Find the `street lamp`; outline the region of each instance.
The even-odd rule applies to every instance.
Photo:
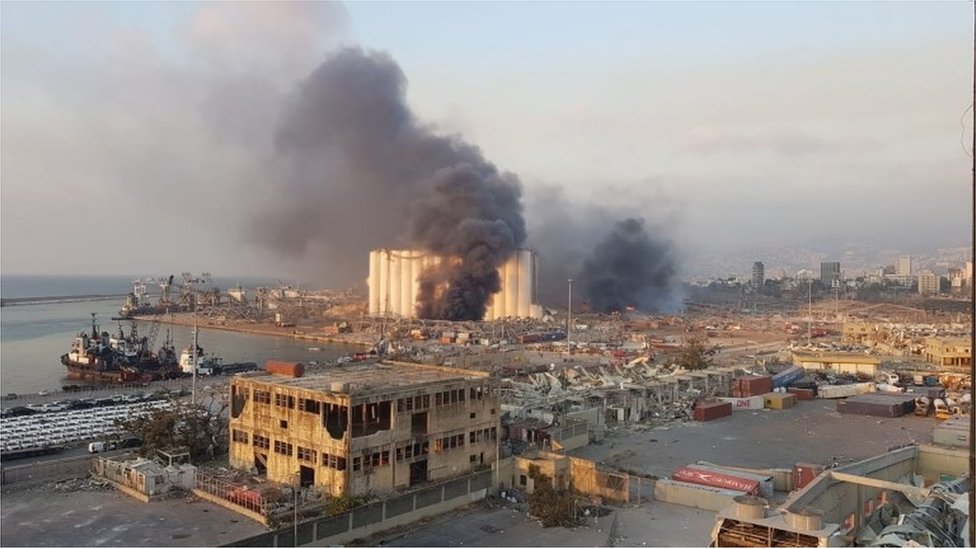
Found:
[[[296,479],[296,484],[293,490],[294,499],[293,512],[293,546],[298,548],[298,491],[301,484],[301,471],[296,471],[294,475]]]
[[[570,341],[571,330],[572,316],[572,289],[573,279],[569,277],[568,282],[568,300],[567,319],[566,332],[567,352],[571,352]]]

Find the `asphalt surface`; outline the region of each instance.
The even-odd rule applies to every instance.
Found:
[[[731,416],[707,422],[691,421],[645,430],[623,428],[609,434],[604,442],[575,450],[569,454],[644,474],[667,478],[678,467],[700,460],[731,466],[767,468],[791,468],[798,462],[821,464],[846,463],[880,454],[893,447],[915,442],[930,443],[937,419],[912,416],[887,418],[840,413],[836,411],[836,400],[819,399],[799,402],[793,408],[778,410],[736,411]]]
[[[109,547],[160,547],[171,546],[212,547],[265,532],[265,528],[256,522],[218,506],[196,498],[177,498],[145,504],[115,490],[87,490],[75,482],[62,485],[62,491],[51,485],[33,489],[4,493],[0,507],[0,545],[53,547],[64,546]]]

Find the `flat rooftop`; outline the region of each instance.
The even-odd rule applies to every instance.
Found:
[[[841,362],[879,365],[881,361],[880,357],[867,355],[860,353],[828,352],[807,351],[795,350],[793,352],[794,360]]]
[[[488,375],[484,372],[455,368],[396,362],[389,363],[349,364],[328,368],[325,372],[309,374],[298,378],[261,372],[242,374],[238,377],[251,381],[327,393],[348,395],[396,391],[419,385],[478,380],[487,381]]]

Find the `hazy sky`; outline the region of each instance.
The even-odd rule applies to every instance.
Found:
[[[0,14],[0,267],[3,273],[92,274],[208,272],[224,276],[285,276],[331,284],[344,283],[312,249],[302,258],[285,258],[252,242],[254,213],[279,190],[270,164],[281,113],[301,83],[335,48],[355,44],[387,52],[406,74],[408,103],[418,118],[440,133],[461,135],[500,168],[518,174],[525,186],[527,225],[547,214],[548,194],[558,192],[586,204],[624,204],[676,243],[686,265],[705,255],[834,239],[865,240],[904,250],[969,244],[972,200],[970,166],[971,112],[960,122],[972,99],[973,4],[964,2],[478,3],[106,3],[2,2]],[[367,250],[362,250],[362,277],[366,276]]]

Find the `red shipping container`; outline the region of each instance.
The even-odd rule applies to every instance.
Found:
[[[698,421],[708,421],[722,417],[729,416],[732,414],[732,406],[730,402],[704,402],[698,404],[693,411],[693,418]]]
[[[760,484],[758,480],[747,479],[700,469],[696,469],[691,467],[681,467],[675,471],[672,475],[673,480],[714,487],[745,492],[749,494],[755,495],[759,494]]]
[[[794,465],[793,472],[793,490],[799,490],[805,487],[811,482],[824,470],[823,466],[805,463],[798,463]]]
[[[772,376],[744,376],[735,379],[742,398],[754,396],[759,396],[772,391]]]
[[[787,393],[795,395],[797,400],[815,400],[815,393],[813,389],[799,388],[788,388]]]
[[[304,367],[302,363],[280,361],[274,360],[270,360],[266,362],[266,371],[272,374],[294,377],[302,377],[304,374]]]

